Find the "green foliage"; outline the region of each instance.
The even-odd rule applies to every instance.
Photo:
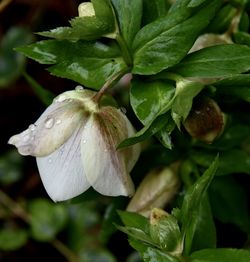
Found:
[[[0,250],[7,251],[11,251],[16,250],[25,245],[28,239],[28,235],[26,231],[22,229],[6,228],[0,230]]]
[[[132,81],[130,93],[130,97],[131,105],[136,115],[141,122],[146,125],[152,122],[155,118],[157,116],[164,110],[166,105],[170,102],[174,94],[175,90],[173,85],[165,81],[157,81],[147,82],[136,79]]]
[[[19,46],[27,44],[32,41],[32,36],[30,32],[26,29],[21,27],[12,27],[0,41],[0,59],[1,63],[0,70],[0,88],[8,85],[18,78],[22,72],[25,66],[26,60],[24,56],[20,54],[13,51],[13,49]]]
[[[115,10],[117,13],[121,34],[127,45],[131,48],[133,40],[137,32],[139,31],[141,23],[142,11],[142,0],[136,0],[132,1],[128,0],[112,0]]]
[[[200,211],[201,207],[201,203],[205,204],[204,200],[206,196],[206,192],[215,174],[218,167],[219,161],[217,156],[213,163],[209,167],[203,175],[197,180],[195,184],[190,187],[186,193],[184,198],[180,213],[180,218],[182,226],[181,231],[184,238],[185,236],[184,254],[187,255],[190,253],[194,236],[197,229],[198,222],[201,220],[200,216],[202,215]]]
[[[179,261],[178,259],[182,254],[186,256],[190,254],[192,250],[201,249],[211,247],[215,247],[216,239],[215,227],[214,226],[211,211],[206,192],[216,172],[219,161],[217,156],[214,161],[206,171],[187,191],[184,197],[181,209],[177,211],[176,209],[171,215],[157,209],[153,209],[151,213],[150,221],[139,215],[127,212],[120,212],[119,214],[125,227],[118,226],[118,229],[129,235],[129,242],[141,255],[145,261],[149,261],[155,257],[161,261]],[[204,239],[204,234],[206,234],[208,238]]]
[[[24,72],[23,74],[25,78],[32,88],[33,90],[43,103],[48,106],[48,105],[52,103],[53,99],[56,96],[53,93],[48,90],[45,89],[31,77],[31,76]]]
[[[143,16],[142,18],[143,24],[147,24],[151,22],[152,22],[158,18],[162,17],[166,15],[169,8],[169,5],[167,1],[163,0],[157,0],[153,1],[147,0],[143,0]]]
[[[45,32],[38,33],[43,36],[54,38],[61,40],[65,39],[74,41],[83,40],[93,40],[97,39],[106,34],[115,32],[115,22],[111,5],[109,0],[91,0],[95,11],[95,16],[76,17],[70,21],[71,27],[61,27]]]
[[[31,218],[31,234],[33,238],[39,241],[46,241],[53,240],[56,236],[56,234],[62,230],[67,220],[67,213],[64,206],[57,204],[56,206],[49,201],[44,199],[36,199],[29,203],[29,210]]]
[[[237,9],[236,8],[229,4],[227,4],[221,8],[217,14],[209,25],[207,29],[209,32],[218,33],[222,33],[226,31],[230,25],[230,24],[232,20],[236,14],[237,13]]]
[[[187,53],[202,30],[207,26],[209,21],[214,15],[218,7],[218,1],[212,1],[210,3],[199,10],[193,16],[186,18],[184,16],[181,20],[179,11],[173,11],[168,15],[149,24],[140,30],[136,36],[133,44],[134,54],[134,62],[133,73],[138,74],[148,75],[157,73],[178,63]]]
[[[116,261],[114,255],[106,248],[113,234],[117,234],[117,229],[127,234],[129,243],[140,255],[144,261],[181,262],[185,261],[196,262],[249,262],[250,252],[242,249],[221,249],[217,244],[216,227],[214,217],[222,223],[235,225],[241,233],[249,234],[250,230],[247,187],[239,180],[238,176],[248,179],[250,172],[250,128],[249,113],[250,91],[250,47],[249,22],[249,1],[243,0],[178,0],[174,1],[158,0],[91,0],[95,14],[73,18],[68,27],[61,27],[37,34],[55,39],[40,41],[26,46],[16,47],[27,43],[31,39],[29,33],[22,29],[11,29],[1,41],[0,52],[0,86],[5,86],[17,78],[24,69],[25,61],[23,56],[12,52],[13,48],[39,63],[49,65],[48,71],[53,75],[72,80],[89,88],[100,90],[100,97],[122,77],[127,73],[132,74],[132,80],[122,90],[122,81],[112,94],[122,97],[118,103],[107,97],[102,98],[101,104],[119,106],[123,103],[128,110],[128,116],[134,115],[141,130],[118,145],[118,149],[127,147],[145,140],[141,157],[132,173],[133,179],[138,186],[150,169],[164,167],[175,162],[182,184],[179,194],[167,206],[168,213],[152,208],[150,219],[139,214],[122,211],[128,205],[126,198],[105,198],[90,189],[83,195],[74,199],[65,205],[52,203],[42,199],[33,199],[28,205],[28,216],[31,237],[37,241],[52,242],[63,230],[67,231],[68,245],[78,257],[80,261]],[[209,143],[184,130],[186,121],[192,111],[203,116],[194,124],[205,126],[208,132],[213,126],[206,127],[204,114],[195,107],[196,101],[201,102],[207,99],[217,105],[222,116],[221,133]],[[8,186],[21,178],[20,172],[21,160],[11,152],[0,158],[0,183]],[[4,250],[15,250],[25,245],[28,235],[26,230],[7,228],[0,231],[0,248]],[[25,78],[41,101],[45,104],[50,104],[54,95],[40,85],[29,75],[24,73]],[[213,32],[213,38],[200,43],[197,51],[189,53],[196,39]],[[210,108],[205,108],[208,115],[213,118]],[[225,44],[218,43],[215,38],[224,40]],[[128,97],[128,103],[124,103],[124,96]],[[148,140],[154,135],[157,139]],[[1,210],[6,218],[5,210]]]
[[[113,76],[118,72],[126,70],[126,66],[121,56],[120,49],[113,43],[110,47],[100,42],[87,42],[81,41],[75,42],[51,40],[44,41],[41,41],[31,45],[17,48],[17,50],[29,57],[43,64],[56,64],[48,69],[54,75],[71,79],[90,88],[99,89],[104,84],[106,80]]]
[[[212,78],[221,77],[228,77],[237,74],[243,73],[249,71],[250,67],[250,49],[249,47],[233,44],[228,45],[221,45],[205,48],[196,52],[190,54],[175,68],[175,72],[185,77],[214,77]]]
[[[18,181],[22,176],[22,171],[23,161],[22,159],[18,153],[14,151],[10,151],[0,157],[0,183],[3,185],[9,185]]]
[[[219,262],[217,261],[224,262],[234,262],[236,261],[241,262],[245,262],[249,261],[250,257],[250,251],[246,250],[226,249],[207,249],[205,250],[197,251],[191,255],[191,261],[194,262]]]
[[[224,223],[230,223],[238,226],[243,232],[250,233],[250,215],[248,209],[247,197],[247,193],[241,185],[235,178],[231,176],[225,177],[216,177],[212,183],[210,188],[209,193],[210,198],[213,209],[213,213],[215,217]]]

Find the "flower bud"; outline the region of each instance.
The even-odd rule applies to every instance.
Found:
[[[180,183],[177,173],[177,164],[174,164],[169,167],[153,169],[153,170],[149,172],[138,187],[134,196],[128,205],[127,210],[131,212],[137,212],[144,216],[148,217],[150,213],[153,208],[163,208],[166,204],[170,202],[176,193],[179,187]]]
[[[225,123],[224,122],[224,115],[220,109],[217,103],[211,99],[207,98],[200,101],[196,101],[193,105],[193,107],[186,120],[184,123],[184,127],[191,136],[197,139],[207,143],[212,143],[214,139],[220,135],[223,131]]]
[[[94,100],[95,92],[78,88],[74,91],[69,91],[62,94],[57,97],[36,122],[23,132],[10,138],[9,143],[15,145],[20,153],[24,155],[32,155],[37,157],[37,162],[40,175],[46,190],[50,196],[55,201],[60,201],[69,199],[82,193],[91,186],[102,194],[112,196],[123,195],[127,196],[133,194],[134,190],[133,184],[129,174],[139,156],[140,150],[140,145],[132,146],[122,150],[116,150],[116,146],[123,140],[133,135],[135,131],[128,119],[119,109],[109,106],[99,106]]]
[[[92,3],[90,2],[83,2],[85,3],[81,3],[78,7],[79,18],[80,17],[90,17],[95,16],[95,11]]]
[[[149,229],[150,235],[153,241],[158,244],[161,248],[167,251],[172,253],[173,255],[177,255],[181,254],[183,250],[183,246],[181,234],[177,219],[172,215],[169,214],[163,210],[156,208],[154,208],[151,213],[150,216],[150,225]]]

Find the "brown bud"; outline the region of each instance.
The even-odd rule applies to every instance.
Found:
[[[188,133],[193,137],[204,142],[208,143],[212,143],[215,138],[219,136],[222,132],[224,128],[224,115],[218,105],[214,100],[209,98],[206,98],[199,101],[195,101],[191,110],[185,122],[184,121],[184,126]]]

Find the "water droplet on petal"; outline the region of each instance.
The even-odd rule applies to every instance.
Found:
[[[58,119],[56,122],[57,126],[58,125],[62,123],[62,120]]]
[[[120,109],[123,114],[126,114],[127,111],[125,107],[121,107]]]
[[[86,140],[83,140],[84,145],[86,142]]]
[[[81,86],[79,85],[75,87],[75,90],[78,91],[84,90],[85,89]]]
[[[52,159],[50,157],[48,160],[49,163],[52,163]]]
[[[37,128],[36,127],[34,124],[31,124],[29,127],[30,130],[33,131]]]
[[[54,119],[49,117],[48,117],[45,122],[45,127],[48,129],[52,128],[54,124]]]

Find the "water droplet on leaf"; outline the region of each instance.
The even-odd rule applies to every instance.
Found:
[[[54,123],[54,119],[52,118],[47,118],[45,122],[45,127],[49,129],[53,127]]]

